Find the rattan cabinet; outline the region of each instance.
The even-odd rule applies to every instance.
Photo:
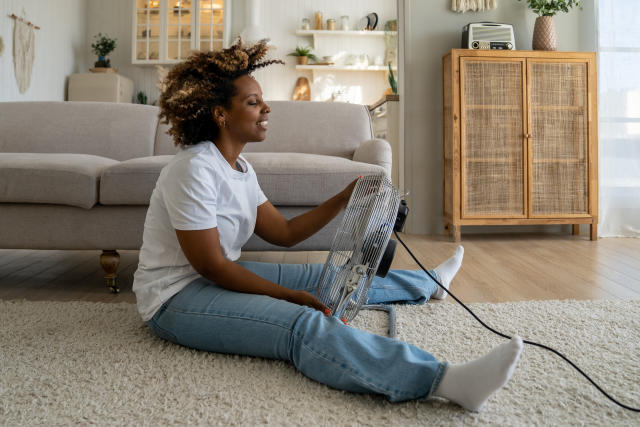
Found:
[[[590,238],[597,239],[597,118],[596,53],[524,51],[486,51],[454,49],[443,57],[443,155],[444,159],[443,206],[445,224],[454,240],[460,240],[461,226],[482,225],[572,224],[573,234],[579,233],[579,224],[590,224]]]

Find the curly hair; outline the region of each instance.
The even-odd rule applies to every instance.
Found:
[[[221,106],[228,110],[231,106],[231,100],[236,92],[233,80],[245,75],[249,75],[256,69],[276,63],[285,64],[280,60],[268,60],[260,62],[268,53],[267,40],[262,40],[253,45],[247,46],[243,45],[242,40],[240,38],[229,48],[212,52],[197,52],[191,55],[183,62],[177,65],[169,72],[161,83],[162,91],[159,100],[160,112],[159,116],[163,123],[170,123],[171,127],[168,132],[173,137],[175,146],[193,145],[206,140],[213,140],[219,135],[219,128],[212,116],[213,107]]]

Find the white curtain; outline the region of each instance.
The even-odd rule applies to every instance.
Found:
[[[599,165],[599,217],[598,234],[602,237],[624,236],[629,237],[640,237],[640,0],[599,0],[597,4],[598,10],[598,65]]]

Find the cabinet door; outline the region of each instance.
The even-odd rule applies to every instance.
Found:
[[[461,205],[463,218],[521,218],[526,216],[526,185],[527,175],[525,171],[526,158],[524,130],[526,116],[523,99],[525,95],[525,60],[521,58],[460,58],[461,160]]]
[[[184,59],[192,52],[192,33],[193,27],[192,23],[194,11],[191,0],[179,0],[174,2],[170,1],[167,10],[167,60],[171,61]]]
[[[529,215],[533,217],[586,216],[588,212],[588,78],[588,61],[579,59],[575,60],[528,59],[528,95],[530,103],[529,174],[530,210]]]
[[[222,49],[228,42],[230,23],[230,2],[223,0],[133,0],[134,16],[133,25],[132,64],[173,64],[181,62],[194,50],[209,51]]]
[[[161,17],[161,7],[160,0],[136,0],[135,5],[134,36],[134,62],[140,61],[159,60],[161,30],[162,26]]]
[[[205,51],[211,51],[223,49],[225,14],[225,4],[224,0],[199,0],[199,30],[198,49]]]

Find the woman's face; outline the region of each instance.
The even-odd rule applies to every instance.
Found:
[[[237,78],[234,82],[236,89],[236,95],[232,98],[231,107],[227,114],[226,125],[227,123],[227,130],[232,137],[243,142],[254,142],[264,140],[266,136],[268,115],[270,109],[267,104],[263,102],[261,88],[257,81],[251,77],[247,75]]]

